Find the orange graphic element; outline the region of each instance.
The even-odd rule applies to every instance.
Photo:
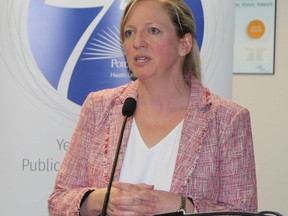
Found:
[[[249,36],[250,37],[254,39],[258,39],[262,37],[264,35],[265,31],[265,27],[264,23],[260,20],[254,20],[250,22],[247,28],[247,32]]]

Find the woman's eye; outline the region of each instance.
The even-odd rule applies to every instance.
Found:
[[[133,35],[133,31],[131,30],[127,30],[124,32],[125,38],[129,38],[130,37]]]
[[[158,29],[154,27],[153,27],[151,28],[150,29],[150,33],[154,34],[158,34],[160,32],[159,29]]]

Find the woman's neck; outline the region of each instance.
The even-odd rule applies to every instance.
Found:
[[[139,82],[138,100],[138,104],[143,106],[161,110],[164,111],[170,111],[176,109],[187,107],[189,99],[190,93],[190,88],[184,80],[182,79],[177,81],[173,80],[168,80],[165,82],[148,81],[144,81],[138,80]]]

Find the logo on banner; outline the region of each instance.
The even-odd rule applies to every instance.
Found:
[[[130,78],[120,42],[120,34],[119,30],[121,17],[128,0],[98,0],[93,1],[87,0],[76,1],[62,0],[48,0],[44,1],[34,0],[30,0],[28,15],[28,25],[29,41],[33,56],[40,70],[46,79],[57,92],[80,106],[90,92],[108,88],[116,87],[130,82]],[[204,21],[203,10],[201,0],[196,0],[192,1],[186,0],[186,2],[193,12],[196,20],[197,28],[197,41],[200,47],[202,43],[204,30]]]

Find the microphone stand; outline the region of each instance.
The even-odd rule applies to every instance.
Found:
[[[105,196],[104,202],[103,204],[101,216],[106,216],[107,208],[110,195],[110,193],[115,172],[117,164],[119,154],[122,141],[125,127],[127,120],[129,116],[127,115],[125,115],[121,130],[120,135],[117,146],[116,153],[114,160],[110,177]]]

